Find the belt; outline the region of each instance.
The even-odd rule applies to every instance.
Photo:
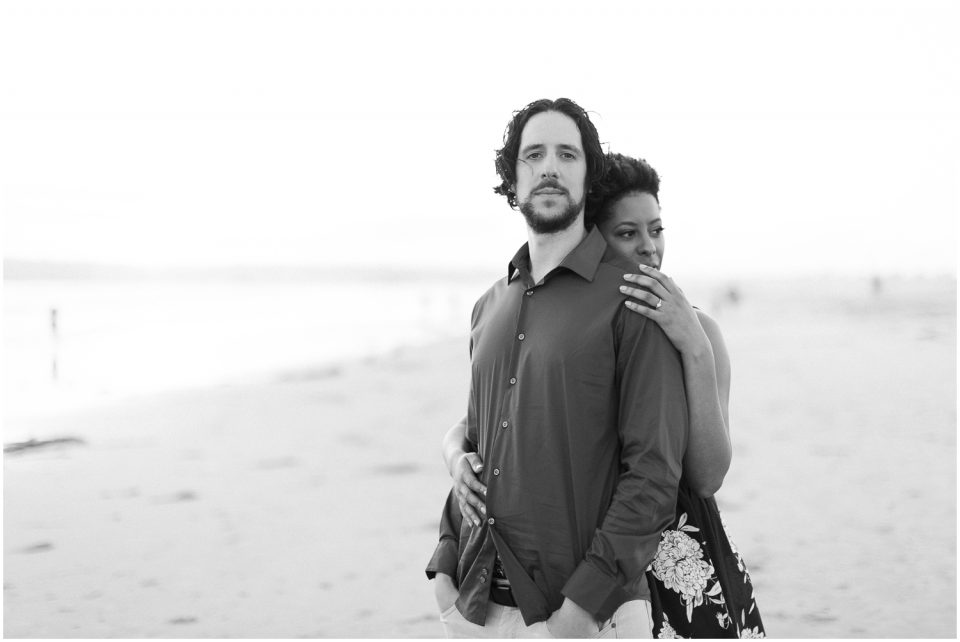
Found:
[[[499,587],[494,584],[491,588],[490,595],[492,601],[503,606],[514,607],[518,607],[512,592],[509,586],[505,586]]]

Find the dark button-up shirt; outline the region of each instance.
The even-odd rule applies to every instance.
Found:
[[[689,428],[680,356],[657,324],[626,309],[619,288],[624,273],[634,271],[635,265],[618,258],[595,229],[538,285],[530,277],[528,248],[525,244],[510,263],[507,277],[490,288],[474,306],[470,341],[472,371],[466,435],[484,461],[482,480],[487,487],[485,520],[478,527],[463,519],[458,536],[443,536],[428,570],[455,574],[460,593],[456,606],[467,620],[483,625],[487,610],[491,575],[498,552],[526,625],[547,619],[566,597],[604,621],[626,600],[649,596],[644,573],[655,554],[661,532],[672,520]],[[447,528],[456,505],[447,501]]]

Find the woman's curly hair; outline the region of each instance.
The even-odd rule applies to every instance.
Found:
[[[556,111],[568,116],[577,124],[586,159],[587,175],[585,189],[590,192],[604,172],[604,155],[597,131],[586,112],[575,102],[567,98],[559,98],[555,100],[543,99],[532,102],[519,111],[515,112],[504,133],[504,146],[496,151],[495,164],[501,183],[493,188],[495,193],[505,196],[513,209],[519,204],[513,188],[516,182],[516,168],[522,131],[532,116],[547,111]]]
[[[608,153],[605,157],[606,170],[594,190],[588,194],[585,216],[585,222],[588,229],[605,221],[611,214],[611,206],[625,195],[635,193],[648,193],[659,203],[658,197],[660,178],[656,170],[643,159],[630,157],[617,153]]]

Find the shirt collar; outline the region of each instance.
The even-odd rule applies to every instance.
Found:
[[[587,281],[592,282],[607,249],[607,244],[595,225],[582,241],[561,261],[558,268],[565,268],[577,274]],[[523,273],[529,274],[530,265],[529,244],[525,243],[517,252],[508,264],[507,277],[507,283],[511,282]]]

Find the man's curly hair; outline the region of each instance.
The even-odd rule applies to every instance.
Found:
[[[586,159],[587,175],[585,189],[589,193],[604,173],[604,155],[597,131],[586,111],[575,102],[567,98],[559,98],[555,100],[543,99],[532,102],[519,111],[515,112],[504,133],[504,146],[496,151],[495,164],[501,183],[493,188],[495,193],[505,196],[513,209],[518,206],[517,196],[513,189],[516,182],[516,168],[522,131],[530,118],[537,114],[548,111],[560,112],[570,117],[577,124]]]
[[[588,229],[605,221],[611,214],[612,205],[626,195],[636,193],[648,193],[659,203],[659,193],[660,178],[656,170],[643,159],[630,157],[617,153],[608,153],[605,157],[606,170],[593,191],[588,194],[585,216],[585,222]]]

